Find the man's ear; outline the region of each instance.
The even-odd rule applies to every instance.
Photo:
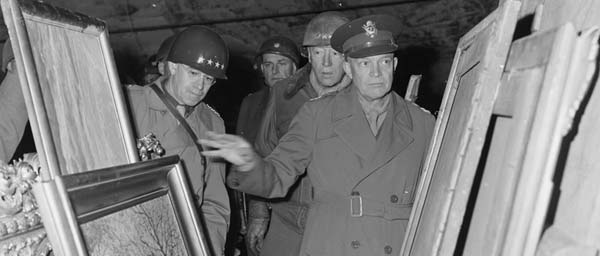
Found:
[[[168,60],[167,65],[169,73],[170,74],[175,74],[177,68],[177,64],[169,61]]]
[[[159,74],[164,76],[165,74],[165,63],[164,61],[160,61],[157,63],[157,67]]]
[[[350,64],[348,61],[344,61],[343,65],[343,69],[347,76],[351,79],[352,79],[352,76]]]
[[[397,57],[394,57],[394,61],[393,61],[394,63],[393,68],[395,72],[397,65],[398,61]]]
[[[297,68],[296,64],[294,63],[292,63],[293,67],[292,72],[292,74],[296,72]]]

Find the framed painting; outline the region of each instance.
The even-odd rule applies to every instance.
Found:
[[[481,184],[478,190],[463,255],[531,255],[521,251],[529,231],[540,230],[543,220],[533,221],[533,210],[536,206],[536,200],[532,200],[538,193],[536,183],[543,181],[544,162],[554,166],[556,156],[552,157],[551,151],[553,138],[552,130],[556,129],[560,130],[557,117],[566,113],[560,109],[563,101],[572,102],[586,86],[582,72],[587,72],[595,63],[587,57],[596,36],[586,36],[579,38],[572,25],[568,24],[560,28],[533,34],[515,41],[512,45],[493,112],[489,140],[489,149],[484,157],[488,160],[483,164]],[[545,211],[547,206],[540,206],[536,209]],[[573,71],[573,65],[578,67]],[[576,76],[570,75],[574,71]],[[562,101],[562,97],[569,98]],[[511,248],[504,248],[505,244]]]
[[[453,255],[461,228],[474,176],[477,168],[504,65],[508,54],[520,6],[520,1],[505,1],[502,5],[462,37],[459,42],[442,102],[419,186],[401,253],[402,256],[415,255]]]
[[[108,40],[108,32],[104,21],[32,0],[1,0],[2,11],[11,42],[36,146],[43,169],[42,178],[47,180],[59,175],[86,171],[130,163],[138,161],[136,147],[123,93]]]
[[[188,188],[186,176],[177,155],[154,160],[92,171],[60,176],[51,181],[43,182],[34,186],[34,192],[40,203],[39,207],[48,236],[56,255],[166,255],[207,256],[211,255],[204,232],[194,204],[194,200]]]

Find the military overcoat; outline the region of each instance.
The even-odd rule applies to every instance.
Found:
[[[325,255],[329,256],[354,255],[390,255],[399,253],[410,214],[421,169],[433,130],[434,122],[433,116],[411,103],[407,102],[392,91],[385,120],[377,136],[372,133],[358,99],[358,90],[352,85],[335,95],[323,97],[305,104],[291,123],[289,131],[280,141],[274,151],[249,172],[232,171],[228,179],[229,185],[235,189],[265,197],[279,197],[286,194],[287,190],[303,172],[307,171],[315,190],[314,201],[310,204],[300,255]]]

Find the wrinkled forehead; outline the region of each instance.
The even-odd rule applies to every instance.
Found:
[[[292,61],[289,57],[274,53],[264,53],[262,56],[262,62],[264,63],[269,62],[276,63],[280,61],[287,61],[292,62]]]
[[[392,53],[387,53],[383,54],[380,54],[369,56],[357,58],[346,56],[346,61],[352,63],[358,63],[358,62],[367,60],[368,61],[376,61],[386,59],[394,59],[394,54]]]
[[[198,75],[202,75],[207,77],[214,78],[214,77],[198,69],[192,67],[188,65],[181,63],[174,63],[170,62],[175,65],[176,65],[176,67],[184,71],[194,73]]]

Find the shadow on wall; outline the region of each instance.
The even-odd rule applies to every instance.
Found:
[[[228,80],[219,80],[210,90],[204,101],[216,110],[224,120],[227,133],[235,133],[235,128],[240,106],[242,101],[245,96],[259,89],[262,83],[258,74],[253,68],[253,63],[247,57],[231,55],[227,72]]]
[[[448,76],[452,62],[452,56],[446,56],[449,54],[443,54],[437,49],[432,47],[410,46],[397,51],[396,56],[398,59],[398,65],[396,69],[393,88],[399,95],[404,96],[406,91],[410,76],[418,74],[422,75],[418,97],[416,103],[420,106],[435,114],[439,108],[445,87],[445,82]]]

